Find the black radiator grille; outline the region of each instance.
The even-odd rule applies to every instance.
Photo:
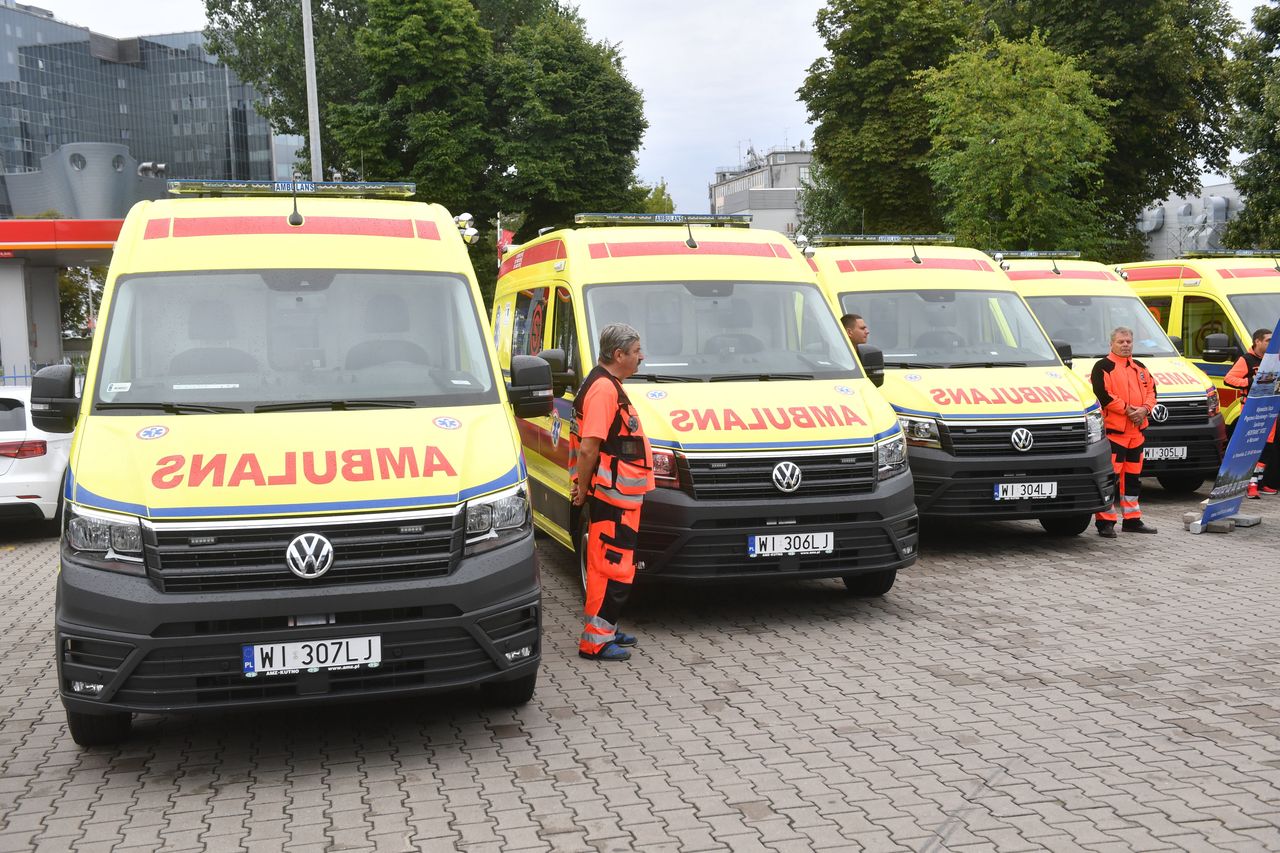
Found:
[[[1040,422],[1030,421],[999,426],[977,425],[972,426],[954,423],[944,423],[944,428],[952,453],[957,456],[1004,456],[1013,454],[1040,455],[1083,452],[1086,447],[1086,424],[1084,418],[1066,422]],[[1013,443],[1013,434],[1018,428],[1030,431],[1033,441],[1031,448],[1020,452]]]
[[[876,462],[874,449],[869,448],[857,451],[849,450],[819,455],[796,455],[776,454],[730,457],[691,454],[680,458],[681,483],[689,483],[692,495],[699,499],[762,498],[785,500],[791,497],[814,497],[870,493],[874,489],[876,480]],[[793,492],[783,492],[774,484],[773,473],[776,466],[787,460],[800,468],[801,478],[799,486]]]

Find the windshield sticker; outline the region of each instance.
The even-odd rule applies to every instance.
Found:
[[[646,397],[652,400],[660,400],[667,397],[667,392],[662,390],[654,390],[647,392]]]
[[[449,430],[455,430],[461,427],[461,422],[457,419],[452,417],[442,416],[434,419],[435,425],[442,429]]]
[[[107,393],[124,393],[129,391],[131,387],[131,382],[114,382],[108,384],[106,390]]]
[[[169,430],[166,426],[160,425],[154,425],[140,429],[136,434],[137,438],[144,440],[151,440],[160,438],[167,434]]]
[[[172,390],[215,390],[238,389],[241,387],[239,383],[229,383],[225,384],[176,384],[171,386]]]

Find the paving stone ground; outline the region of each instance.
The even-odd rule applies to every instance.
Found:
[[[837,581],[636,590],[624,626],[642,638],[631,664],[603,664],[577,659],[578,583],[573,559],[548,540],[540,540],[546,603],[545,661],[536,697],[522,710],[498,710],[461,696],[300,712],[139,718],[132,738],[119,748],[79,749],[66,735],[55,683],[51,629],[56,541],[0,527],[0,851],[557,850],[1258,851],[1280,847],[1280,497],[1245,504],[1264,524],[1227,535],[1184,533],[1177,518],[1191,503],[1151,487],[1143,501],[1158,536],[1049,538],[1033,523],[975,523],[926,531],[924,556],[882,600],[850,599]]]

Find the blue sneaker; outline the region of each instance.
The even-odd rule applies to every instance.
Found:
[[[639,640],[634,636],[619,630],[616,633],[613,641],[616,645],[626,647],[636,646]]]
[[[631,653],[614,642],[611,642],[604,645],[598,652],[594,653],[585,652],[580,649],[578,653],[581,658],[610,661],[626,661],[630,659]]]

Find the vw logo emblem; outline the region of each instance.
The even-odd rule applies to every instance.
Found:
[[[1021,452],[1026,452],[1030,450],[1034,443],[1034,437],[1030,430],[1023,428],[1016,428],[1011,435],[1011,442],[1014,448]]]
[[[332,545],[324,536],[313,533],[304,533],[293,539],[286,550],[286,562],[291,572],[302,579],[315,579],[325,574],[333,564],[334,554]]]
[[[1169,418],[1169,412],[1166,406],[1161,403],[1157,403],[1151,412],[1151,418],[1157,423],[1163,423]]]
[[[772,479],[776,488],[783,493],[792,493],[798,489],[802,480],[802,472],[796,464],[790,461],[785,461],[776,465],[772,472]]]

